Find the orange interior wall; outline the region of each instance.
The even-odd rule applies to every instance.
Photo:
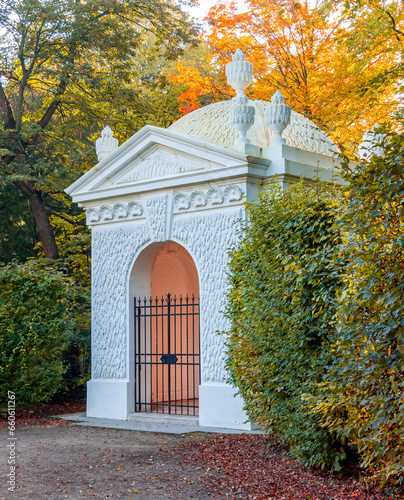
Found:
[[[170,321],[171,330],[170,353],[178,356],[178,362],[174,365],[161,365],[153,366],[151,375],[152,403],[169,400],[168,381],[168,370],[170,370],[171,384],[170,401],[186,405],[190,401],[198,399],[199,376],[199,366],[186,365],[185,363],[199,362],[199,324],[194,322],[191,318],[186,316],[181,317],[177,316]],[[196,267],[191,256],[183,247],[176,243],[170,243],[163,246],[156,256],[152,269],[151,280],[151,297],[166,300],[167,292],[172,295],[171,301],[176,298],[178,304],[181,296],[182,304],[186,303],[186,297],[199,297],[199,282]],[[151,352],[158,357],[168,352],[167,331],[167,324],[162,326],[162,318],[151,327]],[[176,313],[187,311],[185,305],[180,309],[176,309]]]
[[[193,293],[197,298],[199,295],[199,282],[196,267],[191,256],[183,247],[176,243],[170,243],[163,246],[157,254],[153,265],[151,279],[151,298],[164,296],[168,293],[184,297],[188,294],[190,297]]]

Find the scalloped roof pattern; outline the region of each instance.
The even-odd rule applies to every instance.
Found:
[[[235,142],[235,131],[230,122],[229,111],[233,101],[229,100],[209,105],[189,113],[171,125],[168,129],[182,134],[200,137],[206,140],[225,146],[229,146]],[[291,122],[282,134],[288,145],[310,152],[331,156],[338,153],[338,149],[331,139],[313,122],[302,115],[292,110],[291,115]],[[250,100],[249,104],[254,106],[256,110],[254,124],[247,133],[247,137],[255,144],[261,147],[269,146],[272,135],[265,122],[265,109],[268,103],[264,101]]]

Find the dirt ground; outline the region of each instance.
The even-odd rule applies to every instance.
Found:
[[[54,499],[65,499],[74,500],[95,498],[104,499],[160,499],[165,497],[177,500],[214,498],[216,496],[206,485],[206,481],[198,480],[207,473],[199,465],[187,464],[186,469],[182,463],[186,457],[186,451],[174,450],[180,445],[195,438],[188,435],[183,436],[75,426],[69,424],[61,426],[31,426],[17,428],[16,457],[17,471],[15,492],[8,491],[7,476],[9,469],[7,462],[7,436],[5,427],[0,432],[1,443],[0,500],[23,499],[37,500]]]
[[[10,442],[6,421],[0,421],[0,500],[57,500],[104,499],[146,500],[167,498],[175,500],[195,499],[202,500],[216,498],[230,500],[404,500],[404,494],[387,494],[360,480],[362,473],[356,466],[336,474],[312,469],[306,469],[286,453],[284,449],[265,436],[244,434],[207,434],[199,433],[175,435],[79,426],[46,415],[55,407],[48,407],[31,415],[31,411],[21,417],[15,433],[16,463],[15,491],[9,491],[8,476],[11,467],[7,462],[10,452],[7,446]]]

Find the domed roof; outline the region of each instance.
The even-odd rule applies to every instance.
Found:
[[[171,125],[168,129],[182,134],[199,137],[224,146],[229,146],[233,144],[236,138],[236,132],[230,121],[229,111],[232,104],[232,99],[203,107],[186,115]],[[321,129],[310,120],[292,110],[290,123],[286,128],[282,135],[286,140],[287,145],[315,153],[331,156],[338,152],[336,145]],[[258,100],[249,100],[249,105],[255,106],[255,122],[246,134],[252,143],[261,147],[269,146],[272,135],[265,122],[265,108],[270,103]]]

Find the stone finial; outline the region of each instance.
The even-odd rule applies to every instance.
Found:
[[[246,136],[247,132],[253,124],[255,120],[255,107],[245,104],[234,102],[230,110],[230,122],[234,127],[238,133],[238,136],[235,141],[234,145],[250,144],[252,142]]]
[[[265,111],[265,116],[268,127],[273,133],[273,138],[270,144],[286,144],[286,139],[282,138],[282,133],[290,122],[291,112],[291,106],[284,104],[285,99],[279,90],[271,97],[271,103],[267,107]]]
[[[245,56],[241,50],[238,49],[232,57],[232,61],[226,65],[227,83],[233,87],[237,95],[233,100],[233,104],[230,110],[230,122],[238,132],[238,136],[235,141],[234,145],[241,146],[252,143],[245,135],[255,121],[255,107],[248,105],[248,99],[243,90],[252,82],[253,68],[252,63],[245,61]]]
[[[244,93],[244,89],[252,82],[253,66],[251,62],[245,61],[245,56],[241,50],[239,48],[232,57],[232,61],[226,65],[226,71],[227,81],[228,85],[232,86],[236,92],[237,96],[242,98],[247,99]]]
[[[381,146],[376,146],[384,141],[384,134],[378,133],[377,134],[376,129],[381,126],[375,124],[373,128],[365,133],[362,140],[361,144],[359,145],[358,152],[361,159],[369,159],[373,156],[381,157],[384,153],[384,148]]]
[[[99,162],[101,161],[113,151],[118,148],[119,142],[116,138],[113,137],[113,133],[112,129],[107,125],[101,132],[101,137],[97,139],[95,144],[96,148],[96,152]]]

